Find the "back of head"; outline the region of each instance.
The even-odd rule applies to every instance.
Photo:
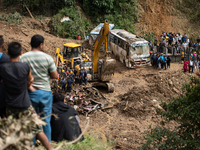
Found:
[[[11,58],[16,58],[21,54],[22,48],[20,43],[16,42],[11,42],[8,47],[8,52]]]
[[[53,103],[60,102],[60,101],[64,102],[64,95],[61,93],[55,93],[53,97]]]
[[[45,43],[44,42],[44,37],[40,35],[34,35],[31,39],[31,47],[34,48],[38,48],[40,45],[41,44]]]
[[[0,35],[0,47],[4,44],[4,40],[2,35]]]

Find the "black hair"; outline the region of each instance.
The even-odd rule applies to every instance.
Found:
[[[19,56],[21,54],[22,48],[20,43],[16,42],[11,42],[8,46],[8,52],[11,58],[15,58]]]
[[[44,37],[40,35],[34,35],[31,39],[31,47],[34,48],[38,48],[42,42],[43,44],[44,42]]]
[[[55,103],[61,101],[63,102],[65,97],[64,96],[62,93],[55,93],[53,97],[53,102]]]
[[[3,35],[0,35],[0,48],[4,43]]]

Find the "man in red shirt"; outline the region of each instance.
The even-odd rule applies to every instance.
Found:
[[[79,40],[81,40],[81,37],[79,33],[78,36],[76,38]]]

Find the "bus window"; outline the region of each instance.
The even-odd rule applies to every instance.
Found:
[[[118,39],[118,46],[121,46],[121,39]]]
[[[116,37],[114,37],[114,43],[118,45],[118,44],[117,41],[118,43],[118,38]]]
[[[110,40],[113,44],[114,42],[114,38],[111,34],[110,36]]]

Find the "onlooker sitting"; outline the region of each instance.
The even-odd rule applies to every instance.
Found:
[[[79,122],[80,122],[77,115],[78,115],[77,111],[75,109],[64,103],[64,95],[60,93],[55,93],[53,97],[53,102],[52,113],[56,115],[58,115],[59,119],[56,119],[53,115],[51,120],[52,134],[52,140],[56,141],[57,142],[64,140],[68,140],[71,141],[77,138],[82,132],[81,133],[81,129],[79,126]],[[79,140],[81,141],[85,138],[83,137]]]

